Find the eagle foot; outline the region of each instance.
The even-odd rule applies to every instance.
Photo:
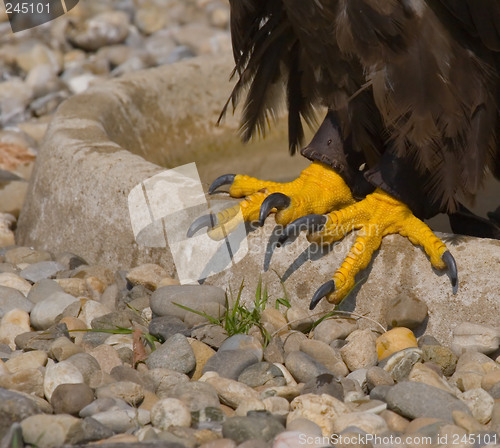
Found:
[[[209,227],[208,233],[211,238],[221,239],[236,228],[242,222],[252,222],[257,221],[262,226],[269,213],[275,213],[275,219],[277,223],[284,226],[303,216],[311,214],[322,214],[353,204],[355,201],[349,188],[342,178],[331,168],[319,162],[314,162],[303,170],[298,178],[288,183],[281,183],[261,180],[243,175],[226,174],[216,179],[209,188],[209,193],[213,195],[222,185],[230,185],[229,192],[230,196],[236,198],[244,198],[239,204],[213,215],[206,215],[195,220],[189,229],[187,235],[192,236],[203,227]]]
[[[279,241],[282,243],[306,222],[306,229],[320,225],[321,230],[308,234],[308,241],[323,245],[329,245],[341,239],[352,230],[360,230],[357,238],[341,266],[334,274],[332,279],[320,287],[314,295],[310,305],[312,310],[324,296],[331,303],[337,304],[341,302],[355,285],[355,276],[368,265],[375,250],[379,248],[383,237],[390,234],[399,234],[408,238],[413,244],[422,246],[429,257],[432,265],[438,269],[447,269],[455,293],[458,286],[458,278],[455,260],[442,241],[436,237],[429,227],[419,219],[415,217],[409,208],[403,203],[378,188],[376,191],[360,201],[343,209],[331,212],[322,219],[318,217],[304,217],[298,222],[294,222],[285,228],[283,238]]]

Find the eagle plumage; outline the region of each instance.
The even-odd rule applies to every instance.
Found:
[[[500,129],[500,0],[231,0],[231,30],[237,82],[228,103],[236,106],[245,93],[241,132],[244,140],[265,132],[284,104],[288,110],[289,143],[292,154],[302,145],[304,137],[303,122],[314,128],[318,109],[325,107],[334,114],[342,137],[343,152],[355,171],[359,165],[366,165],[365,179],[375,186],[389,185],[390,192],[398,196],[399,185],[412,180],[413,184],[400,189],[411,191],[400,195],[400,200],[411,202],[412,190],[433,204],[420,216],[457,211],[460,201],[471,198],[478,192],[486,172],[490,171],[500,178],[500,140],[497,135]],[[407,179],[384,179],[384,165],[389,165],[397,172],[400,165],[413,173]]]

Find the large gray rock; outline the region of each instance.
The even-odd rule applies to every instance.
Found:
[[[104,264],[114,268],[127,268],[145,263],[157,263],[173,274],[174,264],[170,251],[164,247],[143,247],[136,242],[132,230],[127,197],[134,187],[163,170],[159,165],[170,168],[196,161],[203,181],[207,183],[222,173],[235,172],[281,181],[295,178],[308,161],[288,158],[283,125],[270,133],[264,142],[257,142],[243,149],[237,138],[238,117],[229,114],[222,126],[214,127],[220,110],[232,88],[227,81],[233,63],[229,55],[219,58],[196,58],[176,64],[135,73],[99,85],[71,98],[59,107],[50,126],[38,157],[25,204],[18,223],[17,243],[56,251],[69,251],[79,254],[90,263]],[[447,242],[457,262],[460,282],[459,293],[453,296],[448,277],[433,271],[425,254],[400,236],[385,237],[381,250],[366,271],[359,276],[360,284],[343,306],[376,320],[384,324],[389,302],[397,296],[411,292],[426,304],[429,310],[428,332],[444,343],[449,343],[454,326],[461,322],[475,322],[494,326],[500,309],[500,242],[457,237]],[[284,276],[286,290],[294,306],[306,306],[316,288],[329,279],[342,262],[354,240],[350,235],[324,256],[311,248],[302,234],[295,243],[276,250],[271,259],[266,251],[269,237],[274,226],[272,217],[264,227],[252,233],[248,239],[248,253],[238,262],[227,266],[232,268],[209,278],[208,283],[237,291],[244,279],[243,302],[254,299],[260,273],[271,297],[283,297],[283,290],[275,273]],[[331,310],[331,305],[322,302],[317,311]],[[262,273],[264,264],[270,268]]]

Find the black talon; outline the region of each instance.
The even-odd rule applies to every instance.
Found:
[[[235,178],[235,174],[226,174],[219,177],[213,181],[209,188],[209,194],[213,194],[218,188],[224,185],[231,184],[233,183]]]
[[[262,227],[266,218],[270,213],[273,208],[277,208],[279,211],[290,206],[291,200],[290,198],[282,193],[272,193],[264,200],[261,206],[259,216],[259,225]]]
[[[441,259],[446,265],[454,293],[456,293],[458,286],[458,276],[456,262],[451,252],[447,251],[443,253]]]
[[[335,291],[335,284],[334,280],[331,280],[327,282],[320,286],[313,296],[313,297],[310,303],[309,310],[313,310],[321,300],[321,299]]]
[[[294,221],[288,225],[284,228],[283,233],[279,238],[277,242],[278,247],[282,245],[289,237],[293,235],[297,235],[300,231],[305,230],[310,232],[314,232],[319,231],[323,228],[326,223],[328,218],[324,215],[315,214],[311,214],[299,218]]]
[[[213,228],[217,224],[217,220],[216,215],[211,214],[201,216],[194,221],[189,228],[187,232],[187,237],[189,238],[193,236],[199,230],[205,227]]]

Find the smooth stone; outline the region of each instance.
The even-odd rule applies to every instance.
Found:
[[[0,286],[12,288],[22,293],[25,298],[32,287],[31,283],[16,274],[8,272],[0,273]]]
[[[34,283],[43,279],[48,279],[53,277],[60,271],[64,269],[64,266],[54,261],[42,261],[37,263],[32,264],[25,268],[20,272],[20,276],[25,279],[33,283]]]
[[[179,318],[172,316],[161,316],[152,319],[149,325],[148,330],[150,334],[156,337],[161,341],[165,341],[174,335],[178,333],[182,334],[185,336],[189,336],[191,333],[186,324]]]
[[[299,418],[305,418],[317,424],[321,429],[323,435],[328,436],[334,432],[334,421],[341,416],[350,412],[348,407],[341,401],[327,394],[319,395],[309,394],[305,394],[294,399],[290,404],[290,412],[287,417],[287,427],[289,427],[292,421]]]
[[[303,394],[314,394],[318,395],[327,394],[334,397],[339,400],[344,401],[344,389],[341,382],[338,378],[331,374],[325,373],[327,374],[322,374],[306,382],[302,391]]]
[[[149,264],[144,264],[131,269],[128,273],[126,277],[129,282],[133,285],[141,285],[152,291],[156,290],[158,286],[162,279],[168,276],[167,271],[159,265],[151,263],[147,263]]]
[[[427,316],[428,310],[427,305],[414,295],[400,294],[389,303],[389,307],[385,315],[385,319],[388,324],[393,327],[405,327],[413,330],[423,323]]]
[[[150,305],[154,315],[159,316],[172,315],[184,320],[189,312],[175,305],[177,303],[195,310],[209,314],[211,310],[207,310],[206,305],[213,303],[220,305],[220,316],[212,316],[215,317],[220,317],[224,315],[225,311],[225,292],[221,288],[209,285],[185,285],[181,286],[174,285],[170,286],[165,286],[158,289],[151,295]]]
[[[150,369],[159,368],[164,368],[174,370],[183,373],[189,373],[196,367],[196,360],[192,349],[186,337],[180,334],[176,334],[163,343],[162,345],[150,354],[146,360],[146,364]]]
[[[219,348],[228,336],[224,328],[218,325],[204,325],[193,329],[191,333],[191,337],[203,342],[211,347],[215,348]]]
[[[367,370],[366,375],[367,384],[368,390],[372,390],[374,387],[384,385],[390,386],[394,384],[394,380],[390,374],[382,368],[378,366],[372,366]]]
[[[124,401],[132,406],[137,406],[144,400],[144,388],[140,385],[136,383],[128,381],[120,381],[98,387],[95,392],[96,398],[112,398],[119,399]]]
[[[0,317],[2,317],[9,312],[15,309],[20,309],[27,312],[31,311],[33,307],[33,303],[30,302],[21,292],[16,289],[10,287],[4,286],[0,286]]]
[[[285,361],[285,356],[284,345],[281,337],[277,336],[278,337],[272,337],[268,345],[264,348],[263,359],[268,362],[273,363],[279,363],[283,364]]]
[[[131,408],[126,402],[120,399],[108,397],[98,398],[80,410],[79,415],[82,418],[91,417],[96,414],[103,412],[117,410],[127,410]]]
[[[89,51],[95,51],[107,45],[113,45],[122,43],[128,37],[129,18],[123,11],[106,11],[92,17],[84,22],[78,23],[68,28],[66,32],[69,40],[74,46]]]
[[[196,366],[194,371],[191,377],[193,381],[197,381],[203,374],[203,370],[206,363],[216,352],[210,347],[208,345],[194,339],[190,338],[188,340],[195,356],[196,362]]]
[[[189,408],[190,412],[195,412],[207,408],[219,408],[220,405],[217,391],[213,386],[208,383],[202,382],[184,382],[174,386],[167,390],[164,389],[156,394],[160,399],[167,398],[175,398],[181,401]]]
[[[65,337],[70,338],[66,325],[62,324],[58,324],[49,327],[45,330],[36,332],[28,332],[18,335],[15,339],[16,347],[23,350],[41,350],[46,352],[50,352],[50,346],[54,340],[60,337]]]
[[[51,295],[55,293],[65,292],[61,286],[54,280],[46,278],[43,278],[35,283],[30,290],[27,297],[29,301],[35,304],[43,300]]]
[[[220,350],[207,360],[203,368],[202,373],[204,374],[208,372],[217,372],[220,376],[236,380],[243,371],[249,367],[259,362],[259,358],[255,357],[255,350],[240,349],[236,350]]]
[[[60,287],[62,291],[66,292],[66,293],[78,298],[81,297],[89,297],[90,295],[86,282],[82,279],[76,278],[60,278],[53,281]]]
[[[96,420],[92,418],[88,417],[80,420],[80,424],[78,430],[72,433],[68,441],[71,445],[80,444],[99,441],[113,436],[113,431],[106,427]]]
[[[452,422],[452,411],[457,410],[470,414],[468,407],[462,402],[450,394],[440,389],[421,383],[408,381],[404,381],[390,387],[385,398],[389,408],[401,415],[412,419],[420,417],[425,417],[438,418]]]
[[[270,441],[274,439],[277,435],[285,430],[284,426],[275,419],[266,415],[267,416],[258,416],[236,417],[229,418],[222,424],[222,433],[224,437],[234,440],[238,443],[242,443],[248,440],[259,440]]]
[[[286,367],[298,382],[306,382],[315,378],[323,374],[331,374],[331,372],[322,364],[317,361],[307,354],[300,351],[293,351],[286,356],[285,365]]]
[[[289,401],[282,397],[275,396],[273,397],[269,397],[262,400],[265,410],[274,415],[281,416],[286,416],[290,409]]]
[[[78,318],[82,320],[87,326],[87,328],[91,328],[93,320],[101,317],[109,313],[110,311],[108,308],[95,300],[87,299],[82,301],[81,312],[79,313]]]
[[[123,366],[116,366],[111,370],[110,375],[117,381],[127,381],[135,383],[151,391],[155,389],[153,382],[150,378],[140,373],[135,369],[131,367],[122,365]]]
[[[37,369],[44,366],[47,363],[48,357],[46,352],[40,350],[31,351],[22,353],[17,356],[11,358],[5,362],[5,366],[9,372],[14,373],[24,370],[29,369]]]
[[[90,278],[96,278],[100,282],[106,287],[114,283],[115,281],[115,272],[105,266],[99,265],[95,265],[89,266],[85,265],[81,265],[72,271],[72,277],[76,278],[80,278],[86,280]]]
[[[166,398],[158,401],[153,407],[151,411],[151,421],[154,427],[163,430],[167,430],[173,426],[190,427],[192,419],[190,410],[181,400],[174,398]]]
[[[189,382],[190,378],[186,375],[182,373],[172,370],[161,368],[149,369],[145,374],[145,377],[149,379],[152,382],[155,393],[159,395],[163,393],[168,394],[169,390],[177,385],[182,383]]]
[[[408,376],[408,380],[423,383],[443,390],[451,394],[455,394],[455,389],[449,385],[445,378],[434,370],[429,367],[426,364],[416,363]]]
[[[59,384],[74,384],[83,383],[84,381],[82,373],[72,364],[66,361],[55,363],[51,360],[49,360],[46,367],[43,387],[45,396],[49,402],[53,392]]]
[[[118,328],[116,327],[130,328],[136,320],[136,316],[135,318],[130,311],[124,311],[115,311],[109,312],[103,315],[97,316],[91,321],[91,328],[96,329],[103,329],[110,330]]]
[[[392,376],[395,382],[399,382],[407,378],[415,364],[422,361],[423,354],[421,350],[417,348],[407,348],[394,353],[380,362],[378,367],[381,367]]]
[[[92,374],[100,370],[100,366],[98,362],[94,357],[87,353],[78,353],[68,357],[65,361],[75,366],[80,373],[81,373],[84,380],[85,384],[89,384]]]
[[[58,253],[55,257],[55,261],[63,265],[67,270],[73,270],[83,265],[88,265],[87,261],[81,257],[73,253],[69,252]]]
[[[384,333],[377,338],[376,343],[376,347],[378,355],[378,359],[381,361],[395,353],[408,348],[414,348],[418,347],[418,343],[416,337],[410,329],[402,327],[396,327]]]
[[[454,353],[459,355],[468,350],[488,354],[492,353],[500,347],[500,329],[470,322],[461,322],[453,330],[453,338],[451,344],[451,348]]]
[[[362,389],[359,382],[355,380],[348,378],[340,378],[344,391],[344,401],[345,403],[362,400],[366,399],[365,393]],[[367,369],[362,369],[363,371],[362,375],[364,375],[364,371]],[[364,377],[361,382],[365,383]]]
[[[343,360],[339,350],[334,349],[323,341],[306,339],[300,343],[300,351],[307,354],[326,367],[331,372],[338,377],[345,376],[350,372]]]
[[[423,360],[425,361],[432,362],[439,365],[442,371],[445,376],[450,376],[454,373],[458,359],[451,349],[447,347],[438,345],[431,345],[425,344],[420,347],[423,354]]]
[[[33,396],[44,397],[44,392],[43,388],[44,378],[41,369],[37,368],[27,368],[11,374],[6,374],[0,375],[0,388],[3,388],[25,393]]]
[[[257,359],[261,361],[263,357],[263,351],[261,343],[253,336],[248,335],[244,334],[237,334],[228,338],[223,342],[219,348],[219,351],[232,350],[247,350],[252,351]]]
[[[95,348],[89,351],[89,354],[97,361],[99,365],[101,370],[105,373],[109,374],[112,370],[114,368],[123,364],[117,352],[114,348],[109,345],[103,344],[104,345],[99,345]]]
[[[472,415],[479,423],[484,424],[488,423],[491,419],[494,405],[494,398],[482,388],[477,388],[475,389],[471,389],[458,394],[458,398],[467,405]]]
[[[0,344],[4,344],[12,350],[16,349],[15,338],[19,335],[30,331],[29,315],[26,311],[16,308],[8,312],[0,319]]]
[[[94,400],[94,392],[89,386],[83,383],[78,384],[61,384],[53,391],[50,402],[56,414],[68,414],[77,416],[82,409]]]
[[[252,387],[257,387],[266,385],[271,386],[284,386],[286,383],[283,373],[278,367],[273,364],[266,362],[259,362],[248,367],[240,373],[237,379],[240,382]]]
[[[316,319],[313,312],[303,307],[295,306],[291,306],[286,312],[286,319],[292,331],[306,332],[311,328],[313,324]]]
[[[346,414],[338,416],[334,423],[334,430],[337,435],[351,426],[354,426],[368,434],[380,435],[384,433],[389,429],[385,420],[381,416],[370,413],[355,412],[355,413]]]
[[[278,309],[272,308],[266,308],[261,314],[261,325],[270,325],[272,329],[272,333],[276,333],[279,335],[285,334],[288,330],[288,323],[284,315]]]
[[[60,337],[53,342],[50,347],[50,353],[52,357],[58,361],[63,361],[68,358],[78,353],[83,353],[83,348],[74,344],[70,340],[65,337]]]
[[[370,329],[366,329],[362,330],[355,330],[346,338],[347,344],[340,349],[340,352],[345,363],[351,372],[360,368],[368,368],[376,364],[378,360],[376,346],[376,336]]]
[[[219,377],[215,372],[208,372],[199,380],[205,382],[214,387],[218,394],[221,403],[235,409],[246,400],[253,399],[259,399],[259,394],[253,389],[246,385],[227,378]]]
[[[337,339],[344,339],[357,328],[356,320],[347,318],[333,318],[331,319],[326,319],[317,325],[314,330],[314,339],[328,344]]]
[[[486,427],[473,417],[460,411],[453,411],[452,415],[454,420],[455,424],[464,429],[469,433],[478,433],[486,428]]]
[[[118,434],[137,429],[142,426],[150,423],[150,412],[142,409],[126,408],[128,409],[118,409],[108,410],[93,414],[92,418],[115,433]]]
[[[481,388],[482,388],[488,392],[498,383],[500,383],[500,369],[498,370],[494,370],[484,375],[481,382]]]
[[[289,431],[292,431],[306,434],[316,436],[322,436],[322,430],[320,426],[310,420],[303,418],[296,418],[287,423],[286,429]]]
[[[56,317],[63,312],[65,308],[78,300],[78,299],[66,293],[56,292],[33,306],[30,316],[32,326],[38,330],[45,330],[55,323]]]
[[[14,265],[17,265],[23,263],[30,263],[28,264],[36,263],[42,261],[49,261],[53,258],[49,252],[41,250],[36,250],[32,248],[26,247],[18,247],[8,250],[5,254],[5,261]]]
[[[21,422],[23,437],[25,443],[37,446],[41,448],[59,447],[70,441],[70,439],[79,428],[80,423],[79,419],[69,415],[52,415],[41,414],[28,417]]]
[[[17,422],[20,422],[30,416],[41,413],[41,410],[33,400],[20,393],[0,388],[0,441],[11,425]]]
[[[409,420],[390,410],[386,409],[379,414],[386,422],[390,431],[398,433],[402,433],[406,432],[406,430],[409,424]]]

